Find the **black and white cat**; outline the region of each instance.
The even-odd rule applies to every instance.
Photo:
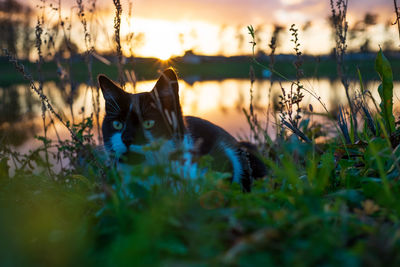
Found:
[[[103,139],[107,151],[126,162],[135,163],[145,160],[151,163],[160,159],[173,158],[173,153],[179,146],[183,148],[183,156],[188,166],[200,156],[211,155],[213,159],[213,164],[212,168],[218,171],[227,171],[232,173],[232,182],[240,183],[244,191],[250,191],[253,179],[265,176],[266,172],[265,166],[257,156],[257,150],[252,144],[245,142],[239,142],[226,131],[210,122],[197,117],[183,116],[179,100],[179,89],[176,73],[171,69],[167,69],[161,75],[152,91],[134,94],[127,93],[104,75],[99,75],[98,79],[106,104],[106,112],[102,126]],[[158,140],[165,140],[158,149],[161,154],[157,159],[157,153],[151,153],[150,145]],[[192,179],[198,174],[198,170],[192,168],[189,175]]]

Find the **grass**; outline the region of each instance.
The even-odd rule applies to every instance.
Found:
[[[293,139],[285,141],[276,149],[277,157],[265,159],[270,169],[268,176],[255,184],[252,193],[243,194],[238,186],[219,179],[220,174],[208,172],[208,179],[201,182],[202,187],[198,192],[188,185],[183,192],[174,192],[173,186],[166,184],[149,189],[140,186],[138,180],[148,178],[150,166],[139,166],[126,186],[119,187],[120,179],[111,169],[107,174],[107,182],[100,187],[98,175],[93,169],[84,171],[74,170],[68,175],[49,176],[44,169],[36,168],[33,174],[29,167],[20,170],[12,179],[2,174],[0,195],[2,243],[2,265],[58,265],[85,264],[101,266],[144,265],[214,265],[229,264],[249,266],[267,264],[274,266],[306,266],[323,264],[332,265],[373,265],[386,263],[395,264],[400,262],[398,251],[400,244],[398,229],[400,206],[398,172],[393,165],[400,155],[397,148],[393,153],[384,138],[375,138],[363,146],[352,145],[352,157],[348,158],[340,146],[333,142],[326,143],[323,154],[316,154],[312,144],[301,143]],[[32,162],[45,164],[38,158],[32,157]],[[4,160],[0,166],[3,173],[7,168]]]
[[[357,98],[352,99],[357,117],[344,108],[340,110],[341,119],[329,117],[337,129],[335,137],[316,143],[317,137],[326,135],[329,130],[327,126],[313,123],[298,102],[299,94],[313,93],[300,85],[299,74],[313,75],[338,78],[335,60],[317,62],[301,55],[297,34],[295,29],[297,64],[277,60],[272,64],[251,59],[247,62],[233,61],[195,65],[174,63],[182,78],[194,75],[204,78],[247,77],[250,61],[254,66],[255,74],[260,76],[262,65],[293,80],[296,92],[288,94],[288,88],[282,88],[282,104],[274,109],[278,132],[273,142],[260,119],[251,112],[244,110],[267,169],[267,176],[255,182],[251,193],[243,193],[239,185],[230,183],[228,174],[216,172],[210,169],[213,160],[206,156],[197,162],[203,170],[195,180],[189,180],[176,173],[171,163],[156,164],[149,162],[134,166],[128,178],[122,176],[96,146],[96,137],[92,133],[95,126],[93,116],[79,122],[64,122],[71,133],[71,140],[49,140],[45,136],[37,137],[44,145],[25,154],[19,154],[1,142],[0,150],[0,265],[5,266],[66,266],[77,265],[100,266],[231,266],[339,266],[395,266],[400,264],[400,182],[400,130],[393,116],[393,73],[399,73],[399,60],[387,59],[380,50],[375,61],[346,60],[340,67],[349,77],[358,75],[357,65],[363,77],[381,79],[379,106],[377,112],[371,112],[366,100],[369,96],[361,82]],[[90,39],[85,39],[88,43],[85,59],[70,63],[71,76],[77,81],[87,81],[100,72],[125,80],[117,66],[107,66],[96,61],[91,62]],[[40,68],[28,62],[24,62],[25,67],[35,71],[45,80],[56,80],[56,62],[43,62]],[[150,60],[134,65],[137,77],[153,79],[160,62]],[[29,78],[31,85],[42,101],[44,127],[52,126],[51,102]],[[0,61],[2,72],[1,85],[21,82],[20,73],[12,71],[8,62]],[[158,182],[152,187],[144,187],[142,183],[151,177]],[[90,20],[81,20],[85,28]],[[118,7],[119,1],[115,1],[118,21]],[[281,82],[275,76],[270,81]],[[60,165],[61,169],[55,168],[54,162]],[[27,77],[26,70],[18,69]],[[356,119],[360,128],[353,126]],[[114,29],[119,32],[118,22]]]
[[[328,140],[317,149],[314,142],[307,143],[299,141],[295,136],[285,135],[271,145],[268,157],[263,149],[265,163],[268,167],[268,176],[256,182],[251,193],[243,194],[238,184],[231,184],[225,179],[226,175],[208,170],[202,177],[190,184],[179,176],[170,180],[167,166],[138,165],[132,172],[129,180],[122,186],[122,177],[99,158],[95,161],[89,157],[85,160],[81,143],[74,140],[62,143],[41,139],[54,157],[67,157],[72,163],[59,172],[49,173],[43,148],[24,155],[19,155],[2,145],[0,168],[0,195],[2,244],[1,261],[3,266],[24,265],[70,265],[123,266],[128,264],[137,266],[182,265],[229,265],[252,266],[256,265],[287,266],[334,265],[371,266],[400,263],[400,234],[398,230],[400,219],[399,148],[393,149],[381,117],[375,114],[375,126],[382,131],[377,135],[365,129],[357,134],[361,141],[343,146],[339,138]],[[93,143],[90,131],[92,125],[90,120],[72,128],[77,138],[87,144]],[[142,187],[140,181],[154,175],[163,182],[151,188]],[[301,130],[313,140],[313,127],[306,127]],[[101,169],[105,171],[105,180],[101,179]],[[209,159],[204,159],[205,167]]]

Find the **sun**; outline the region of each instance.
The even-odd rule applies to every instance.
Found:
[[[143,32],[143,38],[142,42],[140,46],[136,47],[135,53],[143,57],[150,57],[157,58],[163,61],[167,60],[174,56],[184,55],[184,48],[181,40],[179,37],[182,32],[186,32],[189,30],[182,28],[181,23],[162,20],[144,19],[137,19],[134,24],[138,27],[135,32]],[[129,34],[127,27],[123,33]]]
[[[183,54],[181,47],[178,43],[173,40],[166,40],[166,38],[163,39],[161,36],[149,36],[146,41],[145,45],[141,48],[139,53],[143,56],[153,57],[163,61],[169,60],[171,57]]]
[[[169,59],[173,56],[173,52],[172,51],[167,48],[169,47],[162,47],[164,48],[154,52],[154,56],[163,61],[167,61]]]

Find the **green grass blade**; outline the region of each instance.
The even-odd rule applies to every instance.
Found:
[[[395,121],[393,113],[393,76],[391,66],[389,62],[383,53],[381,48],[377,55],[375,62],[375,69],[378,73],[382,82],[379,86],[378,90],[381,100],[380,107],[381,111],[380,113],[384,120],[386,129],[390,133],[394,132],[395,128]]]

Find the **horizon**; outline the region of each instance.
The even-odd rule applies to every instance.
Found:
[[[122,53],[126,57],[154,57],[164,60],[174,57],[183,56],[186,51],[192,50],[195,54],[210,56],[252,55],[251,39],[246,26],[253,25],[256,30],[256,52],[262,51],[268,54],[270,50],[268,45],[276,25],[282,27],[276,52],[278,54],[294,54],[289,28],[294,23],[299,32],[300,49],[304,55],[323,55],[330,54],[334,46],[332,30],[328,20],[330,13],[329,1],[301,0],[276,0],[265,2],[258,0],[247,1],[239,0],[195,1],[184,1],[176,0],[166,3],[160,0],[140,1],[127,1],[122,3],[121,32]],[[377,51],[380,47],[391,49],[398,47],[398,38],[395,25],[391,25],[395,17],[392,2],[388,0],[372,1],[349,1],[348,14],[349,31],[348,50],[355,50],[366,44],[369,51]],[[114,37],[114,25],[115,7],[111,1],[93,0],[82,4],[84,9],[94,48],[100,53],[115,51]],[[31,5],[34,11],[30,26],[35,24],[37,16],[43,16],[49,27],[58,23],[60,13],[62,21],[71,20],[71,40],[78,46],[79,52],[85,52],[85,39],[81,24],[77,15],[78,9],[76,1],[66,0],[54,3],[23,1],[19,3]],[[366,14],[370,14],[372,18],[371,24],[364,24]],[[89,11],[95,3],[95,12]],[[61,3],[61,13],[56,9]],[[31,53],[30,58],[35,60],[35,55]],[[40,5],[46,5],[43,10]]]

